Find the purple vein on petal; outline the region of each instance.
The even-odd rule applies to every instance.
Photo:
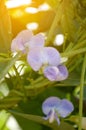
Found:
[[[59,73],[57,77],[57,81],[65,80],[68,76],[68,71],[66,67],[67,66],[61,65],[58,66],[59,72]]]
[[[57,79],[57,75],[58,77],[59,72],[58,68],[54,66],[47,66],[49,67],[45,67],[44,70],[44,76],[50,80],[51,81],[56,81]]]
[[[60,116],[64,118],[70,114],[74,109],[74,108],[71,102],[65,99],[64,99],[62,100],[61,101],[61,102],[59,106],[59,107],[56,108],[56,109],[60,115]]]
[[[59,106],[61,100],[59,98],[55,97],[50,97],[48,98],[44,101],[42,105],[42,109],[45,115],[47,115],[52,109],[57,107],[58,106]]]
[[[60,63],[61,59],[60,54],[55,48],[51,47],[45,47],[44,52],[48,60],[49,65],[54,66],[58,66]]]

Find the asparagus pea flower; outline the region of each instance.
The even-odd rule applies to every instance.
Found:
[[[24,30],[22,31],[12,40],[11,49],[12,52],[16,52],[21,51],[22,53],[26,53],[27,55],[27,60],[29,64],[34,71],[38,71],[44,74],[44,76],[50,80],[51,81],[58,81],[65,80],[68,76],[68,72],[66,67],[62,65],[61,61],[61,57],[60,54],[55,48],[51,47],[44,47],[44,37],[43,35],[39,33],[35,35],[33,35],[32,31],[28,30]]]
[[[68,77],[68,73],[67,68],[63,65],[61,65],[61,58],[60,54],[55,48],[51,47],[41,47],[39,48],[35,48],[29,51],[27,58],[27,60],[30,65],[34,71],[38,71],[41,70],[45,77],[49,79],[51,81],[60,81],[66,79]]]
[[[45,77],[46,77],[51,81],[60,81],[65,80],[68,76],[68,72],[66,66],[62,65],[58,65],[57,67],[53,66],[49,66],[44,69],[44,73]]]
[[[47,98],[44,102],[43,101],[42,108],[43,113],[47,116],[43,118],[46,120],[49,119],[50,124],[51,123],[55,120],[56,120],[59,126],[60,122],[60,118],[64,118],[68,116],[74,109],[74,108],[73,104],[69,101],[65,99],[62,99],[62,100],[57,97],[51,97]]]
[[[34,35],[33,35],[32,31],[28,30],[24,30],[22,31],[12,40],[11,49],[12,52],[18,52],[19,51],[26,52],[26,48],[28,52],[30,48],[31,50],[34,46],[34,48],[37,47],[43,47],[44,45],[44,37],[41,33]]]
[[[54,66],[56,66],[60,64],[60,54],[59,53],[55,48],[51,47],[44,47],[42,48],[35,48],[33,49],[28,53],[27,60],[30,65],[34,71],[38,71],[41,67],[49,65]]]

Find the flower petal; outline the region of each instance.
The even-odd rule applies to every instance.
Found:
[[[65,99],[61,100],[61,101],[59,105],[56,109],[56,110],[60,115],[60,116],[64,118],[70,114],[73,110],[74,109],[73,104],[69,101]]]
[[[54,65],[58,65],[60,62],[60,56],[59,52],[55,49],[51,47],[36,47],[38,48],[34,48],[30,49],[30,52],[28,54],[27,60],[30,65],[31,66],[33,70],[37,71],[43,66],[45,66],[52,65],[50,66]]]
[[[60,64],[61,60],[60,54],[59,53],[55,48],[51,47],[45,47],[44,52],[44,53],[46,56],[48,60],[48,64],[54,66],[58,66]]]
[[[65,80],[68,76],[68,71],[66,67],[67,66],[61,65],[58,66],[59,72],[60,73],[58,73],[56,81],[60,81]]]
[[[34,48],[30,50],[27,56],[27,61],[31,67],[34,71],[38,71],[42,66],[42,63],[41,58],[42,60],[41,55],[41,48]]]
[[[54,116],[58,124],[59,126],[60,124],[60,120],[57,115],[56,112]]]
[[[24,30],[20,32],[15,38],[15,39],[12,40],[11,49],[12,52],[19,51],[21,51],[25,49],[24,44],[25,46],[25,43],[29,41],[32,36],[33,36],[32,31],[28,30]]]
[[[21,38],[17,39],[16,38],[12,40],[11,49],[12,52],[23,51],[25,48],[23,44],[22,43],[22,39]]]
[[[55,119],[55,112],[53,108],[49,113],[49,123],[52,123]]]
[[[43,35],[39,33],[40,34],[37,34],[31,38],[32,39],[28,42],[27,43],[27,47],[28,45],[29,49],[32,49],[34,46],[34,48],[39,47],[43,47],[44,45],[44,40],[45,40]]]
[[[53,66],[49,66],[45,68],[44,69],[44,76],[50,80],[51,81],[56,81],[57,79],[58,74],[59,76],[59,69],[57,67]]]
[[[54,120],[56,120],[59,126],[60,124],[60,120],[57,115],[57,114],[53,108],[51,111],[50,109],[50,112],[45,116],[47,117],[43,117],[44,120],[48,120],[49,118],[49,123],[53,123]]]
[[[60,81],[65,80],[68,76],[68,72],[66,67],[61,65],[57,66],[59,67],[51,66],[49,66],[44,68],[44,76],[50,80],[51,81]]]
[[[24,30],[20,32],[17,36],[17,38],[21,37],[24,43],[25,42],[26,42],[30,40],[33,35],[32,31],[30,30]]]
[[[51,109],[57,108],[55,107],[59,106],[61,100],[59,98],[55,97],[50,97],[48,98],[44,101],[42,105],[42,109],[44,114],[47,115],[53,110]]]

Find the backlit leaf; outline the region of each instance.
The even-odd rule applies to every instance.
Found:
[[[11,32],[12,34],[11,29],[11,24],[10,17],[8,13],[8,11],[5,6],[4,4],[4,0],[0,0],[0,52],[8,52],[10,49],[10,45],[12,36]]]

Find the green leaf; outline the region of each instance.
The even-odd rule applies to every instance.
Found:
[[[78,126],[79,124],[79,116],[72,116],[68,119],[71,121],[77,124]],[[86,117],[82,117],[82,129],[86,130]]]
[[[3,110],[3,111],[0,112],[0,130],[7,130],[6,127],[6,123],[9,117],[9,114],[5,113],[7,112]]]
[[[8,13],[8,11],[5,6],[4,4],[4,0],[0,0],[0,52],[8,52],[10,49],[10,45],[12,37],[11,26],[11,22],[10,17]]]
[[[9,70],[15,63],[18,59],[20,55],[20,53],[18,54],[9,61],[6,61],[0,64],[0,82],[1,80],[1,79],[5,77],[5,76]]]
[[[31,120],[44,125],[50,126],[47,120],[46,122],[43,118],[43,117],[29,114],[25,114],[14,111],[10,110],[7,112],[9,112],[15,115],[25,118],[29,120]]]
[[[75,32],[78,24],[76,22],[74,18],[75,16],[75,10],[76,12],[75,7],[75,3],[71,0],[63,0],[62,5],[62,15],[61,22],[62,32],[65,34],[67,34],[68,38],[72,40],[74,40],[75,36]]]
[[[58,126],[57,122],[51,123],[49,123],[48,119],[47,121],[43,119],[43,117],[29,114],[25,114],[14,111],[10,110],[8,111],[15,115],[25,118],[29,120],[35,121],[37,123],[50,127],[54,129],[55,130],[61,130],[65,129],[63,130],[71,129],[69,130],[74,130],[74,129],[71,125],[67,124],[69,123],[61,122],[60,126]]]
[[[76,71],[71,73],[70,73],[67,79],[61,82],[61,84],[63,84],[65,86],[78,86],[80,83],[80,74]]]
[[[43,130],[43,126],[40,125],[30,120],[28,120],[24,118],[21,118],[21,117],[15,115],[14,117],[15,117],[19,125],[22,128],[22,130]],[[50,130],[50,129],[46,129],[46,130]],[[45,129],[44,129],[45,130]]]

